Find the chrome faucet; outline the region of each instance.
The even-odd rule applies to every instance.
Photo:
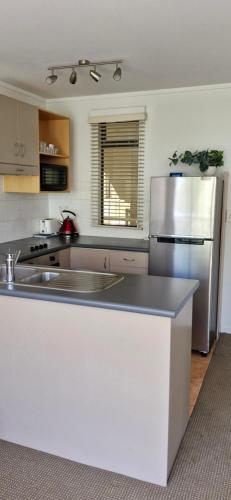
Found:
[[[14,269],[19,257],[21,250],[19,250],[14,253],[12,253],[9,251],[6,255],[5,261],[6,265],[6,282],[9,283],[13,283],[15,279]]]

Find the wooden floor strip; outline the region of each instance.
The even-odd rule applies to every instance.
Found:
[[[199,352],[192,352],[191,372],[190,393],[190,415],[191,415],[197,399],[207,370],[210,362],[212,358],[215,347],[215,342],[213,346],[207,357],[203,357]]]

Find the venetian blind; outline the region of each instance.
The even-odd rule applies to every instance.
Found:
[[[93,123],[91,125],[92,165],[92,221],[93,225],[128,227],[142,229],[143,225],[144,183],[144,140],[145,124],[144,120],[131,120],[127,121],[120,121]]]

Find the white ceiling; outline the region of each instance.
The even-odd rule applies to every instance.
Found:
[[[0,0],[0,80],[7,82],[45,97],[61,97],[168,88],[231,82],[231,62],[230,57],[231,35],[231,3],[227,0],[64,0]],[[69,72],[60,72],[59,81],[49,87],[44,81],[48,65],[73,63],[82,58],[96,60],[124,58],[123,75],[121,82],[115,82],[112,77],[114,67],[99,68],[103,76],[98,85],[89,78],[87,69],[82,70],[76,85],[69,85]]]

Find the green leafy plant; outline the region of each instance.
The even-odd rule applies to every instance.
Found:
[[[169,157],[170,162],[170,166],[176,165],[180,162],[189,165],[198,164],[201,172],[205,172],[210,166],[216,167],[220,167],[224,165],[223,154],[224,156],[224,151],[218,150],[205,150],[192,152],[187,150],[183,153],[178,154],[176,150],[171,157]]]

